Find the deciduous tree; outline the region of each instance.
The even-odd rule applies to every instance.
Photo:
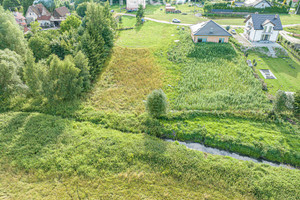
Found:
[[[158,118],[166,114],[167,112],[168,103],[167,102],[167,98],[164,92],[160,89],[159,90],[155,90],[148,96],[146,104],[146,108],[150,116],[155,117],[153,118]]]

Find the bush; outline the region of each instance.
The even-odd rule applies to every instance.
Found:
[[[158,118],[166,114],[167,112],[168,103],[167,102],[167,98],[164,92],[160,89],[159,90],[155,90],[149,95],[147,99],[146,108],[150,116],[155,117],[153,118]]]
[[[231,26],[226,26],[226,30],[229,31],[230,27]]]
[[[300,113],[300,90],[298,90],[294,95],[294,101],[293,110],[295,115],[299,115]]]
[[[287,95],[284,91],[278,90],[275,97],[274,106],[273,108],[275,112],[279,113],[283,112],[287,110],[292,110],[293,106],[293,102],[294,100],[292,96],[293,95]]]

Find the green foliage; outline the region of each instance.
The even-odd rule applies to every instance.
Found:
[[[230,27],[231,26],[226,26],[226,30],[229,31]]]
[[[50,41],[49,38],[45,37],[45,34],[41,33],[42,34],[38,34],[30,38],[28,42],[29,47],[32,51],[37,62],[38,61],[42,59],[49,58],[47,57],[51,54],[51,50],[49,45]]]
[[[103,6],[91,2],[88,6],[86,13],[86,28],[83,36],[81,42],[81,44],[83,51],[87,56],[89,60],[91,78],[95,79],[96,75],[101,71],[104,66],[104,64],[110,53],[113,46],[114,33],[115,25],[115,21],[110,11],[107,3]]]
[[[31,32],[34,34],[35,34],[39,31],[43,29],[41,28],[39,22],[35,21],[34,21],[30,23]]]
[[[0,5],[0,49],[3,49],[2,50],[7,48],[17,53],[22,56],[25,56],[26,52],[26,46],[27,46],[26,42],[24,38],[23,32],[20,28],[15,19],[12,13],[8,11],[5,11]]]
[[[295,115],[299,115],[300,117],[300,91],[297,91],[294,95],[294,105],[293,106]]]
[[[4,49],[6,50],[0,50],[0,102],[3,103],[7,103],[10,97],[14,95],[24,87],[21,80],[20,76],[20,72],[22,69],[24,64],[22,59],[20,55],[19,55],[15,52],[8,49]],[[4,105],[0,105],[0,107],[2,106]]]
[[[74,63],[76,68],[80,69],[79,77],[82,79],[82,87],[84,91],[88,90],[89,89],[91,84],[90,81],[90,76],[89,71],[88,60],[84,54],[80,51],[79,51],[74,58]]]
[[[26,13],[28,9],[28,7],[32,5],[34,1],[35,0],[22,0],[20,1],[23,8],[23,15],[25,16]]]
[[[150,116],[155,117],[153,118],[158,118],[162,116],[166,115],[167,111],[168,104],[167,102],[167,98],[164,92],[160,89],[159,90],[155,90],[147,97],[146,108]]]
[[[66,20],[65,20],[61,23],[60,28],[61,32],[70,31],[72,29],[76,29],[80,26],[81,22],[81,20],[75,15],[71,15],[67,17]]]
[[[286,107],[288,100],[287,94],[284,91],[280,90],[279,89],[276,93],[276,94],[273,106],[273,110],[278,113],[279,113],[283,112],[287,110],[287,105]]]
[[[60,60],[56,55],[52,55],[49,60],[50,60],[50,64],[49,69],[44,70],[44,73],[42,77],[44,81],[43,80],[42,86],[44,95],[50,100],[71,100],[79,96],[82,91],[82,79],[79,75],[80,69],[76,68],[72,56],[67,56],[64,60]]]
[[[7,9],[14,11],[17,9],[18,9],[18,8],[21,4],[19,0],[3,0],[3,8],[9,10]]]
[[[123,198],[130,190],[130,196],[126,199],[131,199],[133,194],[137,193],[136,188],[140,188],[134,199],[138,199],[142,195],[156,199],[165,199],[166,194],[160,192],[173,184],[175,188],[168,188],[168,196],[175,197],[179,199],[199,199],[199,197],[215,199],[289,199],[294,200],[299,199],[299,181],[300,177],[299,170],[293,170],[282,168],[276,168],[268,165],[242,161],[222,156],[214,156],[189,149],[179,144],[166,142],[144,134],[132,134],[104,128],[100,125],[93,124],[86,122],[78,122],[53,116],[35,113],[1,113],[0,118],[0,154],[1,171],[7,169],[5,176],[1,176],[1,184],[12,185],[16,180],[6,183],[6,176],[16,176],[16,173],[21,172],[23,179],[25,175],[27,181],[17,185],[17,190],[26,193],[29,185],[24,185],[28,181],[30,185],[30,192],[40,190],[42,184],[44,187],[43,196],[51,195],[60,185],[64,188],[54,195],[59,198],[68,190],[71,195],[81,195],[81,198],[101,195],[105,199],[113,194],[120,194]],[[11,187],[2,187],[6,195],[11,191]],[[76,177],[73,181],[66,183],[66,178]],[[126,193],[120,193],[120,187],[111,187],[118,184]],[[39,192],[29,195],[34,199]],[[105,183],[106,189],[98,188]],[[149,188],[149,183],[156,186]],[[64,181],[61,185],[57,180]],[[103,192],[109,189],[109,193]],[[200,196],[203,192],[206,195]],[[90,189],[95,187],[95,191]],[[66,195],[66,199],[71,197]],[[26,174],[30,174],[27,178]]]
[[[86,2],[79,4],[76,10],[77,14],[81,17],[82,17],[82,18],[86,16],[87,7],[88,3]]]
[[[142,23],[142,19],[144,16],[144,12],[143,5],[139,5],[136,15],[137,25],[140,25]]]

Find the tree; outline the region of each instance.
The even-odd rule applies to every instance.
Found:
[[[137,25],[140,25],[142,23],[142,19],[144,16],[144,10],[142,5],[139,5],[137,13],[136,12]]]
[[[35,0],[21,0],[21,2],[23,9],[23,11],[24,17],[28,9],[28,7],[32,5],[34,1]]]
[[[77,14],[81,17],[83,17],[81,18],[85,17],[87,9],[87,7],[88,3],[86,2],[79,4],[76,10]]]
[[[14,95],[16,93],[22,88],[24,88],[24,85],[22,83],[20,76],[20,72],[23,67],[24,63],[23,62],[22,57],[15,52],[8,49],[4,49],[6,50],[0,50],[0,102],[8,102],[10,97]]]
[[[40,26],[39,22],[35,21],[34,21],[30,23],[31,31],[34,35],[35,34],[42,29]]]
[[[111,13],[109,10],[109,5],[106,3],[104,7],[98,4],[94,3],[89,3],[88,6],[85,19],[86,25],[84,33],[82,37],[81,43],[81,47],[86,56],[88,57],[89,61],[91,78],[94,79],[98,73],[102,70],[104,64],[110,53],[113,46],[113,43],[116,25]]]
[[[84,91],[88,90],[90,87],[90,75],[89,71],[88,60],[84,54],[80,51],[79,51],[74,58],[74,63],[76,68],[80,69],[79,77],[82,79],[82,87]]]
[[[274,102],[273,109],[275,112],[280,113],[286,111],[288,109],[292,109],[293,102],[293,98],[287,95],[284,91],[280,90],[279,89],[276,93]]]
[[[44,35],[42,34],[38,34],[30,38],[28,44],[34,55],[36,59],[36,61],[47,58],[51,53],[51,50],[49,45],[50,41],[48,38],[44,37]]]
[[[226,26],[226,30],[229,31],[230,27],[231,26]]]
[[[300,115],[300,90],[298,90],[294,95],[294,104],[293,106],[294,110],[294,114],[296,115]]]
[[[13,11],[21,5],[19,0],[3,0],[3,5],[4,9],[8,9]]]
[[[167,102],[167,98],[164,92],[160,89],[159,90],[155,90],[147,97],[146,108],[148,112],[150,115],[151,116],[155,118],[158,118],[166,114],[167,112],[168,103]]]
[[[36,4],[41,3],[51,12],[53,12],[56,7],[59,7],[57,6],[56,5],[57,2],[54,0],[35,0],[35,2]]]
[[[81,21],[78,16],[73,15],[71,15],[67,17],[66,20],[63,21],[60,26],[61,28],[61,32],[70,31],[72,29],[76,29],[80,26],[81,22]]]
[[[5,11],[0,5],[0,49],[3,49],[2,50],[6,48],[11,49],[9,50],[14,51],[18,54],[25,57],[26,53],[27,44],[22,31],[16,21],[12,13],[8,11]]]
[[[80,69],[76,68],[71,55],[67,56],[64,60],[60,60],[56,55],[52,55],[49,60],[50,64],[48,70],[44,71],[43,78],[44,80],[42,84],[43,91],[45,96],[50,100],[71,100],[79,96],[82,90],[82,79],[79,77]]]

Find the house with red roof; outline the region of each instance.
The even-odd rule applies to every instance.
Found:
[[[18,12],[15,12],[13,13],[16,21],[22,28],[24,31],[25,32],[29,31],[28,30],[27,23],[26,24],[26,19],[22,14]]]

